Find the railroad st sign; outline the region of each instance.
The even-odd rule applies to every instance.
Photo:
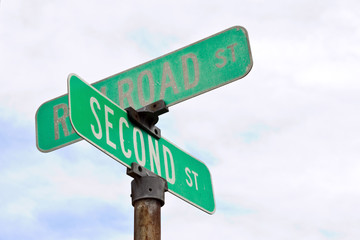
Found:
[[[150,135],[145,131],[133,125],[128,119],[127,112],[120,107],[93,87],[84,82],[75,75],[70,75],[68,79],[69,105],[69,114],[72,125],[77,134],[122,164],[130,168],[131,163],[135,162],[167,180],[169,193],[170,192],[211,215],[215,210],[215,204],[210,172],[204,163],[196,159],[165,139],[163,138],[157,139]]]
[[[252,59],[246,30],[240,26],[235,26],[190,45],[143,64],[109,77],[93,84],[94,87],[102,92],[114,102],[124,109],[129,106],[137,109],[156,101],[163,99],[168,107],[241,78],[248,74],[252,67]],[[75,142],[82,139],[73,131],[70,123],[68,107],[68,97],[64,95],[41,104],[36,114],[36,134],[37,146],[40,151],[48,152]]]

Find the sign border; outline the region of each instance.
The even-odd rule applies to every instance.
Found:
[[[244,33],[248,47],[249,54],[249,58],[250,62],[244,74],[239,77],[233,79],[205,90],[197,93],[193,95],[171,103],[167,105],[169,107],[181,102],[192,98],[200,95],[233,82],[240,79],[244,78],[251,70],[253,66],[253,60],[251,50],[248,33],[244,27],[238,25],[234,25],[236,26],[231,27],[202,39],[180,48],[145,62],[110,76],[103,79],[95,82],[90,85],[93,85],[102,82],[121,74],[132,70],[141,66],[152,62],[165,57],[179,51],[214,37],[230,30],[233,29],[241,30]],[[56,99],[66,96],[68,94],[64,94],[57,97],[51,99],[47,101],[40,105],[36,112],[35,116],[36,134],[36,146],[39,151],[46,153],[53,151],[72,144],[82,140],[81,138],[79,139],[73,140],[66,143],[50,149],[46,150],[39,148],[38,123],[38,113],[41,107],[42,106]]]
[[[197,93],[189,97],[184,98],[166,105],[170,107],[176,104],[189,99],[210,91],[228,84],[240,79],[244,78],[251,70],[253,66],[253,62],[249,39],[247,30],[244,27],[236,25],[236,26],[231,27],[202,39],[180,48],[165,54],[141,64],[135,66],[128,69],[112,75],[101,80],[93,83],[94,84],[96,84],[111,78],[115,77],[115,76],[134,69],[167,56],[199,43],[214,37],[230,30],[233,29],[241,30],[244,34],[246,38],[247,46],[248,44],[249,56],[250,62],[247,68],[245,73],[239,77],[228,81],[211,88],[209,88],[203,91]]]
[[[183,150],[175,144],[163,137],[161,138],[165,140],[188,155],[200,162],[205,166],[209,173],[211,188],[214,201],[214,207],[213,211],[209,211],[176,193],[170,189],[168,189],[169,192],[178,197],[186,202],[211,215],[215,213],[216,209],[215,195],[214,191],[212,178],[210,170],[204,162],[196,158]],[[79,139],[83,139],[85,140],[104,153],[109,156],[116,161],[128,168],[131,168],[131,166],[119,160],[118,159],[117,157],[103,149],[92,141],[90,140],[80,133],[78,131],[75,127],[72,121],[71,114],[71,96],[72,95],[68,94],[69,105],[69,115],[71,124],[76,133],[82,138]],[[127,112],[119,106],[113,101],[105,95],[103,94],[91,85],[76,74],[73,73],[68,75],[67,83],[68,93],[70,92],[70,81],[72,76],[76,77],[82,81],[87,85],[100,94],[104,97],[109,101],[125,112]],[[132,123],[130,124],[134,125],[135,127],[137,126]]]

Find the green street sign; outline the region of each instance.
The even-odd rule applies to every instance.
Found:
[[[180,102],[242,78],[249,73],[253,64],[247,32],[243,27],[235,26],[180,49],[102,80],[92,85],[99,90],[122,108],[130,106],[137,109],[156,101],[163,99],[168,107]],[[36,134],[37,146],[40,151],[48,152],[81,140],[71,127],[68,108],[68,97],[64,95],[41,104],[36,114]]]
[[[210,214],[214,213],[215,209],[215,203],[210,172],[204,163],[186,153],[170,142],[163,138],[157,139],[150,135],[145,131],[133,125],[128,119],[127,112],[120,107],[93,87],[84,82],[77,75],[70,75],[68,79],[69,105],[69,112],[71,123],[77,134],[122,164],[130,168],[132,163],[135,162],[167,180],[168,186],[168,191],[193,205]]]

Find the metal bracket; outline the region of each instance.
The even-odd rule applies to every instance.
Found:
[[[131,188],[132,206],[137,200],[144,199],[155,199],[160,201],[162,206],[164,205],[165,193],[168,189],[166,180],[138,164],[133,162],[130,168],[127,169],[127,174],[135,179],[131,183]]]
[[[137,110],[131,107],[129,107],[125,109],[127,112],[130,120],[135,124],[141,127],[159,140],[161,137],[161,130],[157,127],[154,125],[158,122],[159,118],[158,116],[169,111],[168,108],[163,100],[160,100],[155,102]]]

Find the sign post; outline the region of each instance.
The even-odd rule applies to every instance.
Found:
[[[68,76],[68,95],[63,95],[42,104],[36,112],[36,145],[41,152],[49,152],[84,139],[120,163],[127,167],[127,174],[135,179],[131,183],[131,195],[134,208],[134,240],[160,240],[161,232],[160,211],[165,202],[165,190],[209,214],[215,213],[215,202],[210,172],[205,164],[182,150],[161,136],[160,130],[154,126],[158,119],[158,115],[166,112],[168,107],[239,79],[247,75],[251,69],[253,64],[247,32],[243,27],[235,26],[180,49],[95,83],[91,86],[74,74]]]
[[[133,163],[130,170],[129,168],[126,173],[134,178],[131,184],[132,205],[134,206],[134,240],[144,240],[148,239],[157,240],[161,240],[161,208],[165,202],[165,191],[167,191],[167,185],[166,180],[156,175],[150,171],[140,166],[139,164]]]
[[[122,108],[132,107],[138,109],[158,100],[164,100],[168,107],[234,81],[242,78],[248,74],[253,65],[247,31],[238,25],[216,34],[153,60],[114,75],[93,84],[93,86]],[[36,137],[38,149],[43,152],[49,152],[81,140],[70,125],[68,95],[63,95],[41,104],[36,114]]]
[[[85,82],[75,75],[70,75],[68,79],[69,99],[69,112],[72,125],[77,134],[122,164],[130,168],[132,163],[136,163],[163,178],[167,181],[168,191],[198,208],[212,215],[215,210],[215,203],[210,172],[204,163],[185,152],[164,138],[157,139],[146,131],[133,125],[129,119],[126,111],[121,108],[93,87]]]

